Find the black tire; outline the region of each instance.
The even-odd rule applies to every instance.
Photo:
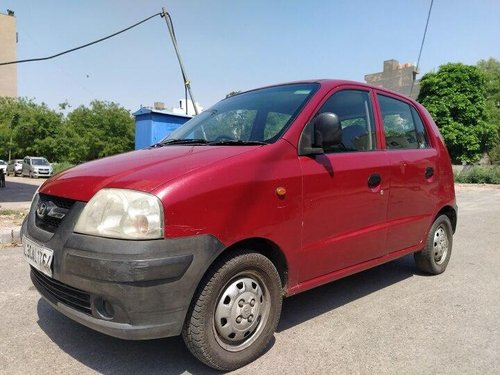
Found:
[[[207,272],[194,296],[184,324],[182,335],[187,347],[196,358],[214,369],[228,371],[237,369],[255,360],[267,346],[272,338],[279,321],[282,304],[282,291],[280,277],[272,262],[262,254],[245,250],[222,258]]]
[[[435,275],[443,273],[448,265],[452,252],[453,236],[453,232],[451,223],[449,219],[446,215],[440,215],[434,222],[429,232],[425,247],[420,251],[414,254],[415,261],[418,269],[423,272]]]

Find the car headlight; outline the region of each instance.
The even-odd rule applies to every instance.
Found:
[[[88,203],[83,210],[76,224],[74,231],[79,233],[104,237],[135,240],[156,239],[163,237],[163,214],[162,205],[159,199],[155,196],[147,193],[130,190],[110,188],[100,190]]]

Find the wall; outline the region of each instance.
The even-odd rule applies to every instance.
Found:
[[[16,17],[0,13],[0,62],[16,61]],[[0,96],[4,96],[17,97],[17,69],[16,64],[11,64],[13,65],[0,66]]]
[[[365,81],[369,84],[376,86],[381,87],[415,98],[418,96],[419,90],[418,80],[415,82],[412,89],[412,83],[417,73],[416,67],[412,64],[401,64],[396,60],[392,59],[384,61],[383,71],[381,72],[365,75]],[[411,95],[409,94],[411,89]]]

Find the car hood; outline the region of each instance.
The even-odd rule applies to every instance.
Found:
[[[122,154],[85,163],[58,174],[45,182],[40,188],[40,192],[45,194],[68,198],[85,202],[90,200],[95,193],[103,188],[122,188],[150,192],[159,186],[171,180],[198,169],[231,157],[253,150],[258,146],[167,146],[160,148],[146,149]]]

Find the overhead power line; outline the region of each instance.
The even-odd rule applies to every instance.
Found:
[[[414,75],[410,90],[409,96],[411,96],[416,78],[416,75],[418,72],[421,56],[425,41],[427,31],[428,27],[434,0],[431,0],[431,1],[427,17],[426,23],[422,40],[418,57],[416,67],[416,72]]]
[[[36,58],[20,60],[7,62],[1,62],[0,66],[5,65],[16,64],[30,62],[40,61],[52,59],[68,53],[73,52],[77,50],[82,49],[101,42],[111,38],[127,31],[138,26],[143,23],[157,16],[162,15],[162,13],[157,13],[149,17],[126,28],[112,34],[89,43],[73,48],[48,57]]]

